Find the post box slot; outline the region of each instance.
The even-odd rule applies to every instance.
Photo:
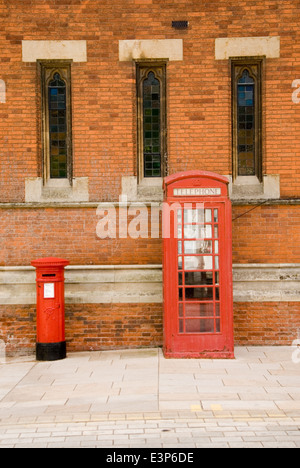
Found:
[[[42,277],[56,277],[56,274],[42,274]]]

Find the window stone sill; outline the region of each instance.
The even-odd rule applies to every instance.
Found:
[[[25,202],[28,203],[75,202],[89,202],[88,177],[76,178],[73,179],[73,183],[71,186],[68,180],[53,179],[49,181],[44,185],[43,183],[43,179],[39,177],[40,178],[27,178],[25,181]]]
[[[249,200],[280,199],[280,175],[265,175],[262,182],[259,181],[257,177],[249,176],[237,177],[233,183],[232,176],[227,176],[230,182],[229,185],[229,195],[232,200]]]
[[[163,201],[163,191],[162,186],[163,180],[162,178],[144,179],[139,185],[137,182],[137,177],[133,176],[122,176],[122,195],[126,196],[128,201],[133,202],[159,202]]]

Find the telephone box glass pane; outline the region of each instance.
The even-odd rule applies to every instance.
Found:
[[[214,320],[212,319],[186,319],[185,322],[186,333],[214,333]]]
[[[184,223],[204,223],[205,215],[205,211],[211,211],[211,210],[197,209],[184,209]]]
[[[177,238],[180,239],[182,238],[182,226],[180,225],[178,225],[177,230]]]
[[[199,319],[187,319],[185,322],[186,329],[186,333],[200,333],[201,331],[201,320]]]
[[[184,244],[184,253],[187,254],[212,254],[212,241],[185,241]]]
[[[177,220],[178,224],[181,224],[182,222],[182,211],[181,209],[177,211]]]
[[[177,211],[177,227],[178,237],[183,240],[178,240],[178,268],[184,270],[178,273],[179,323],[179,333],[220,333],[220,304],[219,275],[219,253],[220,249],[219,236],[219,210],[214,208],[206,208],[202,209],[196,208],[190,208]]]
[[[211,223],[212,221],[212,215],[211,211],[213,210],[210,209],[205,209],[205,222],[207,223]]]
[[[199,239],[212,238],[212,229],[211,225],[201,226],[203,225],[184,225],[184,238],[187,239]],[[181,237],[181,235],[177,237]]]
[[[185,316],[188,317],[214,317],[214,304],[212,303],[188,303],[188,301],[185,305]]]
[[[180,272],[178,275],[178,284],[181,285],[183,284],[183,279],[182,275],[184,275]]]
[[[212,285],[213,283],[213,272],[192,272],[188,273],[185,273],[185,285]]]
[[[211,256],[204,256],[198,257],[194,256],[186,256],[184,262],[184,269],[187,270],[212,270],[213,266],[213,257]]]
[[[185,291],[185,299],[188,300],[196,300],[200,301],[205,300],[213,300],[213,288],[198,288],[192,287],[194,288],[186,288]]]

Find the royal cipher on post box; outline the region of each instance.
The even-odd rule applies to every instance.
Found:
[[[197,170],[175,174],[164,178],[163,230],[164,246],[163,273],[164,279],[164,355],[169,358],[234,358],[233,327],[232,259],[232,226],[231,203],[228,197],[228,178],[216,174]]]
[[[50,258],[43,258],[30,262],[36,269],[37,308],[37,316],[36,323],[37,329],[36,352],[36,359],[40,361],[50,361],[62,359],[66,357],[65,325],[64,294],[64,269],[70,262],[59,258],[48,257]]]

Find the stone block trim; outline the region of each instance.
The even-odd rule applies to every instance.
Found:
[[[146,59],[168,59],[171,61],[183,61],[183,43],[182,39],[154,39],[152,40],[123,40],[119,41],[119,61],[128,61]]]
[[[71,59],[75,62],[87,62],[87,44],[85,40],[51,40],[53,41],[45,40],[22,40],[22,58],[23,62],[34,62],[37,60],[46,60]]]
[[[264,56],[267,58],[280,58],[280,37],[276,36],[272,37],[266,36],[268,37],[235,37],[217,38],[215,42],[215,56],[216,60],[223,60],[231,57]]]

